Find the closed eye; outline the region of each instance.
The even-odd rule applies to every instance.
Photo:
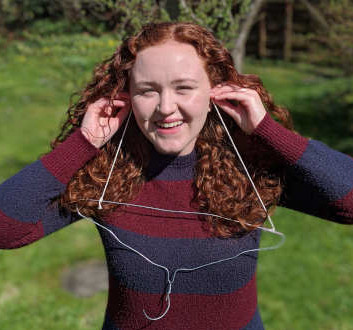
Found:
[[[148,89],[139,90],[138,93],[141,94],[145,94],[143,95],[147,94],[150,94],[154,92],[156,92],[156,90],[150,88]]]
[[[182,85],[181,86],[177,86],[176,89],[179,90],[190,90],[194,89],[192,86]]]

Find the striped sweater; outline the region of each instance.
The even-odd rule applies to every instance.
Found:
[[[175,271],[181,268],[192,268],[236,255],[242,251],[258,248],[260,236],[259,229],[237,239],[223,239],[212,237],[204,228],[197,215],[170,213],[132,207],[114,211],[106,218],[97,220],[118,237],[122,242],[117,241],[111,233],[97,225],[105,250],[109,273],[109,293],[105,319],[103,326],[104,330],[128,329],[264,329],[257,307],[256,276],[257,252],[248,252],[234,259],[191,271]],[[285,129],[266,115],[253,134],[255,140],[266,145],[284,166],[286,173],[286,182],[281,200],[283,206],[340,223],[353,223],[353,159],[333,150],[318,141],[306,139]],[[77,131],[62,144],[50,153],[6,181],[0,187],[0,248],[5,249],[17,248],[29,244],[78,220],[77,215],[62,215],[55,207],[49,206],[49,201],[62,192],[74,173],[99,152]],[[154,153],[149,170],[151,180],[146,181],[134,203],[142,205],[178,210],[191,211],[193,170],[196,159],[195,153],[179,157],[164,156]],[[146,318],[143,311],[151,317],[161,316],[168,306],[168,296],[171,304],[168,312],[161,320],[153,321]],[[165,269],[152,264],[139,254],[124,246],[121,242],[134,248],[154,263],[162,265]],[[173,284],[168,286],[168,275]]]

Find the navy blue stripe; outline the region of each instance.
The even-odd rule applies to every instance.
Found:
[[[3,212],[9,217],[26,222],[34,223],[42,217],[43,211],[41,205],[46,204],[47,199],[58,195],[65,188],[63,184],[56,180],[47,170],[40,161],[37,161],[23,169],[18,173],[3,183],[0,188],[0,205]]]
[[[252,319],[245,327],[241,328],[241,330],[264,330],[264,328],[262,320],[258,308],[255,313],[253,318]]]
[[[194,166],[197,160],[196,152],[194,149],[192,153],[182,156],[176,156],[159,154],[154,150],[153,150],[147,172],[148,172],[148,180],[154,179],[160,181],[174,181],[189,180],[194,177]]]
[[[322,208],[327,208],[327,203],[342,199],[353,187],[353,160],[348,156],[331,149],[321,142],[314,140],[310,140],[306,149],[302,156],[294,166],[286,172],[286,178],[284,192],[282,196],[282,205],[288,207],[304,212],[320,216],[317,212]]]
[[[36,161],[23,169],[18,173],[3,183],[0,187],[0,208],[7,216],[16,220],[28,223],[35,223],[42,220],[45,235],[61,228],[77,220],[77,218],[73,218],[71,214],[59,214],[58,206],[48,204],[52,198],[57,196],[64,191],[65,186],[54,177],[43,165],[40,161]]]
[[[55,205],[51,205],[53,206],[49,206],[45,213],[44,212],[41,219],[44,231],[44,234],[47,235],[75,222],[81,219],[77,214],[73,214],[66,212],[64,214],[59,211],[57,206]]]
[[[133,247],[156,263],[166,266],[171,271],[181,267],[190,268],[221,259],[233,256],[242,251],[258,247],[260,235],[258,230],[240,239],[225,239],[213,238],[191,239],[169,239],[144,236],[107,225],[123,242]],[[243,255],[233,260],[214,265],[196,271],[178,273],[172,291],[174,293],[205,294],[223,294],[230,293],[246,285],[253,276],[256,269],[257,253],[252,252]],[[166,278],[165,271],[150,264],[140,256],[122,246],[114,239],[112,235],[103,229],[99,229],[106,252],[109,271],[118,283],[130,289],[146,293],[163,293],[165,289]]]
[[[103,326],[102,325],[102,330],[118,330],[120,329],[115,326],[110,318],[107,313],[106,313]]]
[[[300,159],[298,160],[297,165],[300,169],[300,171],[308,176],[307,181],[311,185],[325,189],[325,193],[329,196],[331,200],[335,200],[340,199],[346,195],[353,187],[353,161],[351,157],[331,149],[321,142],[314,140],[310,140],[308,146]],[[333,175],[334,172],[340,175]]]

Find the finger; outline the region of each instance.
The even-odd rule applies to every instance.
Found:
[[[234,87],[226,86],[228,87],[221,88],[213,91],[213,94],[216,95],[220,95],[224,93],[234,92],[235,93],[247,94],[251,94],[255,91],[254,90],[243,88]]]
[[[215,101],[215,102],[220,101],[228,101],[231,106],[235,107],[239,106],[240,103],[243,103],[249,99],[248,97],[243,95],[244,94],[238,94],[234,92],[225,92],[221,94],[213,96],[211,99]]]
[[[92,106],[102,108],[109,104],[109,99],[105,97],[103,97],[94,102],[90,104]]]
[[[220,99],[229,99],[236,100],[242,103],[246,104],[255,100],[260,100],[260,98],[256,91],[252,90],[244,89],[240,89],[236,91],[233,91],[223,92],[212,96],[215,100]]]
[[[104,127],[108,126],[109,120],[109,116],[100,116],[98,120],[98,124],[101,128]]]
[[[128,100],[116,100],[110,101],[112,100],[107,100],[106,104],[102,102],[101,110],[100,115],[103,116],[115,116],[119,109],[130,105],[130,101]]]
[[[121,91],[119,92],[118,92],[114,98],[115,100],[122,99],[129,100],[130,98],[130,94],[127,92]]]
[[[224,85],[218,85],[211,89],[211,92],[215,94],[221,93],[225,91],[236,91],[243,90],[245,91],[246,89],[234,84],[228,84]]]
[[[106,98],[101,98],[96,101],[87,105],[87,107],[86,114],[87,112],[89,117],[90,116],[98,117],[103,114],[104,114],[105,109],[108,105],[109,100]]]
[[[112,104],[115,106],[122,107],[128,104],[130,104],[130,99],[117,99],[113,100]]]
[[[98,122],[101,129],[103,129],[109,127],[109,133],[106,135],[113,135],[121,126],[127,117],[130,111],[130,107],[122,107],[124,108],[120,108],[120,110],[115,117],[110,116],[108,117],[100,117]],[[113,134],[110,133],[113,132]]]
[[[112,116],[114,117],[124,109],[126,108],[129,109],[131,108],[131,105],[130,100],[122,101],[124,100],[114,100],[113,103],[114,107],[113,109]]]
[[[251,98],[252,96],[243,92],[233,91],[223,91],[223,92],[209,96],[214,100],[221,100],[228,99],[231,103],[233,102],[237,103],[241,102],[242,103]]]
[[[117,109],[125,107],[130,106],[130,101],[128,100],[113,100],[112,104],[114,109]]]

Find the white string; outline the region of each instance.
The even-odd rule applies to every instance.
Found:
[[[161,208],[138,204],[129,203],[125,202],[121,202],[105,200],[102,200],[102,203],[112,204],[126,206],[141,208],[148,209],[165,212],[172,213],[192,214],[197,215],[205,216],[209,216],[229,221],[233,222],[237,222],[240,223],[240,221],[235,219],[229,218],[219,215],[211,213],[195,211],[187,211],[183,210],[167,209]],[[245,225],[251,227],[260,228],[261,230],[270,232],[279,233],[274,230],[275,229],[259,226],[255,226],[255,225],[244,222]],[[83,201],[89,201],[98,202],[101,200],[93,199],[80,199]]]
[[[260,202],[262,207],[266,213],[267,217],[266,219],[268,219],[271,225],[272,230],[274,231],[275,227],[271,218],[265,206],[251,177],[236,146],[225,124],[216,104],[212,102],[213,106],[214,106],[223,126],[234,149],[245,171],[248,178],[251,183],[254,190]]]
[[[165,266],[153,261],[142,253],[141,252],[120,240],[113,231],[94,220],[85,216],[76,208],[79,215],[83,218],[85,218],[101,228],[105,229],[107,231],[122,245],[133,252],[140,256],[148,262],[153,265],[165,271],[168,284],[166,292],[166,298],[167,306],[164,312],[160,315],[156,317],[150,317],[143,308],[143,313],[146,318],[151,321],[161,320],[168,312],[171,306],[171,302],[170,295],[172,290],[172,286],[175,280],[176,276],[178,272],[189,272],[194,271],[213,265],[228,261],[233,260],[244,254],[251,252],[256,252],[273,250],[279,248],[284,244],[285,240],[285,235],[280,232],[274,231],[264,227],[257,227],[260,229],[271,233],[277,235],[281,237],[281,241],[275,245],[267,247],[250,249],[241,252],[234,256],[229,257],[221,259],[214,261],[190,268],[178,268],[171,274],[170,270]],[[169,212],[174,212],[171,210],[165,210],[151,207],[147,207],[151,209],[156,209]],[[131,206],[142,207],[139,205],[129,204]],[[198,212],[186,212],[189,213],[193,213],[198,214]],[[179,213],[184,211],[173,211]],[[213,215],[205,213],[203,214],[209,215]],[[122,204],[126,204],[128,203],[120,203]]]
[[[104,188],[101,196],[98,202],[98,209],[102,209],[102,205],[101,204],[103,200],[105,193],[111,177],[117,158],[118,155],[121,148],[122,143],[128,126],[132,111],[130,111],[124,128],[115,156],[113,162],[108,176],[107,181]]]
[[[166,298],[167,306],[164,312],[160,315],[156,317],[149,316],[143,308],[143,315],[149,320],[154,321],[162,319],[169,311],[171,304],[170,296],[175,279],[178,272],[189,272],[198,270],[202,268],[221,263],[222,262],[233,260],[246,253],[252,252],[267,251],[276,249],[283,245],[285,241],[285,236],[283,233],[276,231],[274,224],[263,202],[240,154],[230,134],[216,105],[212,102],[228,137],[256,194],[267,216],[265,220],[268,219],[272,228],[269,228],[258,226],[260,230],[266,231],[281,237],[281,241],[275,245],[267,247],[251,249],[243,251],[234,256],[214,261],[190,268],[178,268],[171,274],[168,268],[165,266],[153,261],[142,253],[122,241],[116,236],[114,232],[90,218],[88,218],[81,214],[77,207],[77,212],[80,216],[93,222],[93,223],[109,232],[120,244],[143,258],[149,263],[165,271],[167,276],[167,281]],[[209,213],[192,211],[175,210],[159,208],[148,206],[129,203],[110,201],[104,200],[104,196],[110,180],[125,134],[132,113],[130,112],[115,155],[104,189],[101,196],[98,200],[92,199],[86,199],[88,200],[98,202],[98,209],[102,209],[102,203],[108,203],[155,210],[166,212],[212,216],[213,217],[235,222],[240,222],[237,220]],[[250,224],[246,223],[244,224],[248,226],[255,226]]]

